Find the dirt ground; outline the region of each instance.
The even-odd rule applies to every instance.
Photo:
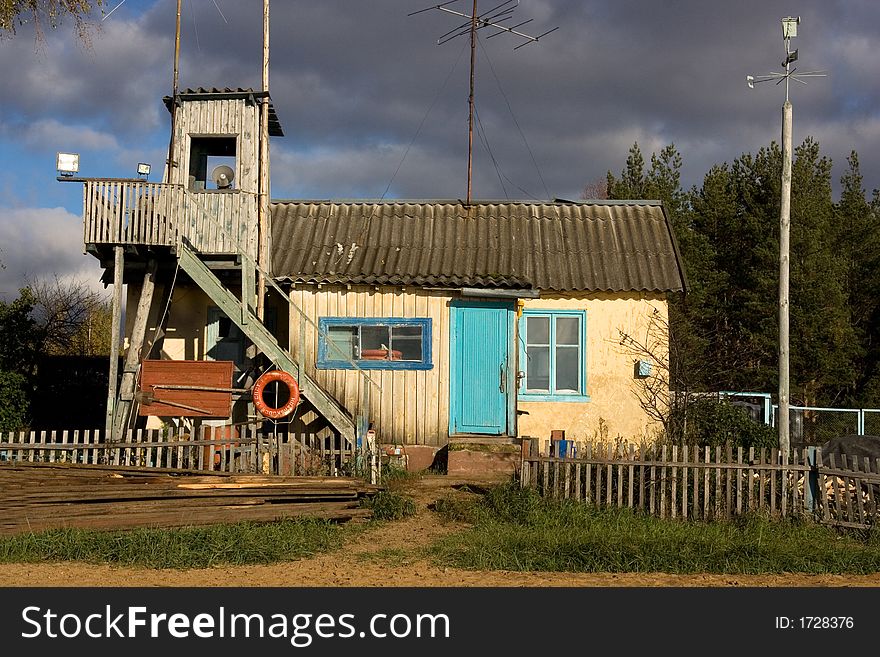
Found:
[[[442,522],[427,506],[441,496],[471,494],[454,488],[464,482],[441,477],[422,477],[408,491],[416,498],[418,509],[416,516],[366,531],[339,551],[293,562],[261,566],[228,566],[180,571],[84,564],[80,563],[0,564],[0,586],[187,587],[251,586],[258,587],[414,587],[418,586],[531,587],[636,587],[790,587],[819,586],[823,587],[880,586],[880,573],[862,576],[822,575],[725,575],[709,574],[679,575],[660,573],[621,574],[611,573],[562,573],[495,571],[470,571],[437,567],[415,556],[415,550],[429,544],[442,535],[460,530],[461,526]]]

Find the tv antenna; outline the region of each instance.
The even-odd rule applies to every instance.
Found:
[[[474,89],[476,46],[477,31],[488,28],[495,31],[486,38],[491,38],[504,34],[510,34],[526,40],[513,48],[515,50],[535,42],[541,38],[557,30],[558,26],[536,36],[529,35],[516,29],[533,21],[531,18],[511,26],[501,24],[512,20],[514,11],[519,4],[519,0],[507,0],[482,13],[478,13],[478,0],[473,0],[473,7],[471,15],[448,7],[459,0],[450,0],[443,3],[412,12],[407,16],[411,16],[433,10],[438,10],[467,20],[439,37],[436,45],[442,45],[461,36],[470,35],[470,81],[469,104],[467,190],[466,204],[471,205],[474,107]]]

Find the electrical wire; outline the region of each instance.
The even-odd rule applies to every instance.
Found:
[[[216,0],[212,0],[214,5],[216,8],[221,17],[224,21],[224,23],[228,24],[228,21],[222,11],[219,5]]]
[[[486,58],[487,62],[501,94],[504,99],[516,127],[529,154],[548,199],[554,198],[550,193],[534,154],[516,117],[509,99],[504,91],[500,80],[495,70],[488,52],[480,41],[478,42]]]
[[[453,75],[458,65],[465,50],[467,43],[464,43],[455,61],[420,122],[412,138],[406,148],[395,170],[378,201],[377,204],[382,202],[387,195],[407,156],[415,142],[419,136],[429,116],[433,110]],[[364,225],[359,239],[363,241],[364,237],[368,234],[372,219],[376,210],[375,205],[373,209],[364,221]]]
[[[510,200],[497,160],[489,144],[488,137],[482,124],[479,113],[475,105],[474,109],[475,115],[477,119],[478,133],[480,140],[487,152],[493,164],[497,176],[506,200]]]
[[[200,45],[200,42],[197,25],[195,12],[192,6],[191,0],[187,3],[192,19],[194,33],[198,51],[200,54],[202,53]]]
[[[148,355],[151,354],[152,350],[155,345],[164,335],[164,331],[162,328],[168,316],[169,311],[180,266],[178,260],[170,287],[165,307],[161,317],[157,325],[156,333],[150,348],[147,352]]]

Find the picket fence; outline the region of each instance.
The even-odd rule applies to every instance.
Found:
[[[627,507],[660,517],[707,520],[729,518],[749,512],[761,512],[776,516],[811,514],[822,523],[853,528],[868,528],[877,522],[880,497],[880,460],[829,454],[825,465],[820,448],[806,448],[785,454],[776,449],[761,449],[726,446],[664,446],[657,448],[627,444],[566,444],[565,451],[551,449],[544,455],[538,453],[536,440],[523,439],[520,485],[534,488],[547,497],[582,501],[608,507]]]
[[[123,441],[106,441],[102,430],[0,433],[0,462],[50,462],[195,471],[272,474],[290,476],[338,476],[354,474],[357,463],[355,448],[338,436],[307,433],[274,434],[261,431],[258,424],[233,427],[204,427],[194,436],[182,429],[172,432],[157,430],[131,430]]]

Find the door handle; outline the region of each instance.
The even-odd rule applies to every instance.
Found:
[[[505,369],[503,363],[500,366],[500,383],[499,388],[501,393],[504,393],[506,391],[505,374]]]

